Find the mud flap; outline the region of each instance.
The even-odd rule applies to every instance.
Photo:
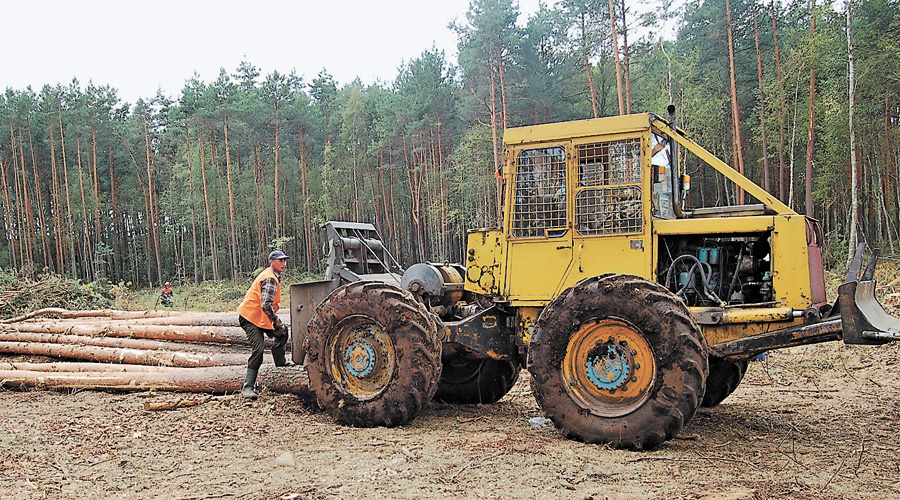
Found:
[[[308,323],[315,312],[316,308],[331,292],[339,287],[340,279],[333,280],[316,281],[296,284],[290,286],[291,322],[292,358],[293,362],[299,365],[303,364],[306,352],[306,339],[308,331]]]
[[[866,244],[860,242],[853,260],[846,280],[839,288],[838,302],[834,309],[839,311],[842,321],[843,341],[848,344],[879,345],[891,341],[900,340],[900,319],[887,312],[875,296],[875,282],[873,278],[874,270],[877,259],[877,251],[873,252],[873,256],[861,277],[860,272]]]

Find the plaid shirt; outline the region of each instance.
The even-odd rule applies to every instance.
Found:
[[[277,288],[278,282],[274,279],[271,278],[263,280],[260,284],[261,292],[261,308],[274,326],[279,323],[276,313],[273,307],[273,303]],[[279,281],[280,279],[280,273],[275,273]]]

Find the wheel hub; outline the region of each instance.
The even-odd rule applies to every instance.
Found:
[[[641,332],[634,326],[618,319],[606,318],[585,323],[571,336],[563,363],[563,374],[567,392],[584,408],[599,416],[612,417],[628,414],[638,408],[649,398],[656,374],[656,364],[652,350]]]
[[[616,344],[607,344],[596,347],[598,352],[593,355],[589,354],[585,365],[586,375],[596,388],[603,390],[612,390],[619,389],[631,378],[634,367],[634,359],[628,350]]]
[[[372,318],[364,315],[347,317],[338,325],[337,332],[330,340],[329,353],[332,374],[342,390],[361,400],[374,397],[386,388],[392,378],[397,363],[395,349],[393,342],[383,326]]]
[[[372,373],[374,369],[376,360],[375,350],[368,339],[360,339],[355,341],[345,350],[344,361],[346,370],[355,377],[364,377]]]

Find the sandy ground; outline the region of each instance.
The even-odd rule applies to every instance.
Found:
[[[700,410],[681,435],[655,452],[627,452],[565,440],[551,427],[535,427],[528,419],[540,416],[524,373],[510,394],[494,405],[457,406],[434,403],[413,423],[401,428],[357,429],[334,424],[307,399],[264,391],[258,401],[248,403],[233,395],[217,398],[169,393],[133,393],[26,391],[0,390],[0,499],[151,499],[329,499],[360,498],[765,499],[770,498],[813,499],[900,498],[900,346],[854,347],[833,343],[770,353],[766,361],[752,363],[741,387],[719,407]],[[145,411],[144,402],[185,399],[202,399],[199,405],[168,411]]]

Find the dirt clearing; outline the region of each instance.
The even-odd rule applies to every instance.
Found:
[[[814,499],[900,498],[900,395],[900,345],[872,348],[833,343],[769,353],[767,361],[753,363],[739,389],[715,409],[701,409],[679,437],[654,452],[627,452],[565,440],[551,427],[538,427],[528,421],[541,415],[531,395],[525,372],[512,392],[494,405],[460,406],[432,403],[421,416],[405,427],[361,429],[336,425],[308,399],[264,391],[258,401],[247,403],[237,397],[212,398],[190,394],[26,391],[0,390],[0,499],[166,498],[175,499],[507,498]],[[145,411],[145,403],[201,399],[200,404],[163,411]]]

